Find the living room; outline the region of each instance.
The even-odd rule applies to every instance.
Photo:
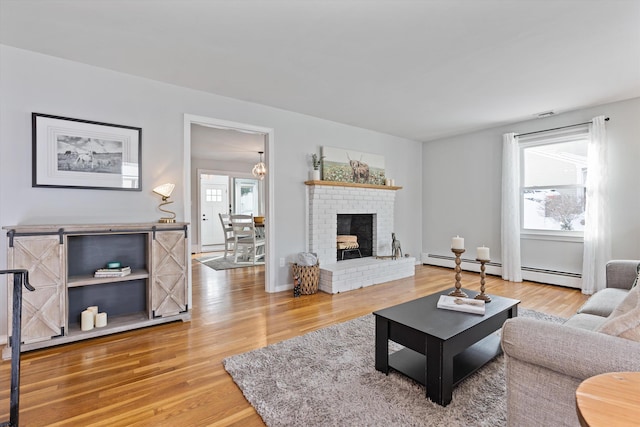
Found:
[[[447,128],[446,118],[437,113],[446,107],[446,98],[440,97],[441,106],[424,97],[435,117],[407,112],[404,122],[441,122],[437,133],[405,136],[353,124],[348,115],[342,122],[300,111],[253,102],[250,94],[238,97],[172,82],[161,72],[168,64],[157,63],[157,76],[141,76],[127,70],[126,63],[145,58],[122,58],[112,51],[118,44],[104,41],[102,60],[94,62],[71,58],[48,47],[45,39],[19,41],[17,26],[23,26],[28,33],[43,24],[36,15],[49,16],[54,12],[39,2],[3,2],[0,58],[1,115],[0,120],[0,225],[136,223],[156,221],[160,214],[157,209],[159,199],[151,190],[166,181],[177,184],[171,198],[179,220],[190,221],[192,210],[184,115],[272,129],[274,135],[267,148],[269,207],[269,244],[265,283],[267,295],[290,292],[294,283],[287,263],[306,250],[305,184],[310,167],[308,155],[328,146],[379,154],[385,157],[387,175],[403,188],[396,195],[394,231],[402,242],[402,250],[422,261],[437,265],[435,256],[450,256],[451,236],[465,236],[468,247],[490,246],[495,269],[501,264],[501,183],[502,135],[509,132],[524,133],[586,122],[601,114],[610,118],[606,125],[609,148],[609,164],[612,258],[640,259],[640,243],[636,237],[640,229],[637,161],[640,156],[640,93],[638,78],[637,30],[623,39],[632,46],[615,45],[620,33],[601,31],[615,65],[591,84],[595,87],[617,81],[632,84],[561,104],[555,94],[588,90],[572,82],[588,64],[584,51],[574,56],[581,61],[546,82],[549,88],[525,100],[518,90],[532,84],[532,74],[558,71],[545,67],[510,82],[499,101],[489,96],[477,101],[473,83],[481,82],[496,69],[482,70],[452,61],[450,67],[470,70],[469,83],[447,86],[453,96],[465,91],[470,96],[455,104],[461,110],[474,107],[477,119],[463,127]],[[31,116],[33,112],[142,128],[142,192],[32,187]],[[522,265],[531,269],[564,273],[561,278],[582,273],[582,243],[528,239],[522,241]],[[629,7],[628,20],[637,23],[637,8],[633,2],[594,2],[620,12]],[[7,331],[7,300],[4,291],[0,301],[0,329]],[[493,47],[504,56],[495,68],[524,58]],[[76,34],[59,46],[85,48]],[[277,68],[293,68],[294,64],[281,64],[270,56],[266,62]],[[215,68],[198,71],[207,78],[217,81]],[[225,81],[231,88],[251,79],[240,74],[236,81]],[[506,104],[484,114],[484,105]],[[537,113],[556,110],[551,117],[536,118]],[[381,104],[397,104],[397,100],[387,98],[376,101]],[[8,241],[1,239],[0,253],[7,253]],[[5,256],[0,257],[0,268],[7,268]],[[469,263],[464,267],[477,270],[477,264]],[[85,28],[76,23],[65,28]],[[447,267],[453,267],[453,260],[446,259]],[[587,16],[594,21],[595,11]]]

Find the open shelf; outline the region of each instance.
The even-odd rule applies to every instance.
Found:
[[[76,322],[69,322],[69,335],[86,335],[88,337],[107,334],[115,331],[124,330],[125,327],[133,323],[143,322],[149,320],[148,314],[144,312],[139,312],[123,315],[107,317],[107,326],[100,328],[94,328],[88,331],[82,331],[80,323]]]
[[[453,357],[453,385],[456,385],[497,356],[502,353],[500,345],[500,337],[496,334],[491,334],[475,344]],[[426,378],[426,356],[408,348],[404,348],[389,355],[389,367],[399,372],[425,386]]]
[[[99,277],[97,278],[92,275],[79,275],[68,278],[67,286],[70,288],[82,286],[96,285],[101,284],[131,281],[141,279],[147,279],[149,275],[148,271],[141,269],[137,270],[133,270],[132,273],[126,276],[118,277]]]

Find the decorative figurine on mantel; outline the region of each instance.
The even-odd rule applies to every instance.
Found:
[[[396,236],[394,232],[392,232],[392,259],[402,258],[402,252],[401,245],[400,241],[396,238]]]

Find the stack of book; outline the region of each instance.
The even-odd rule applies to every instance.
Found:
[[[107,277],[122,277],[131,274],[131,269],[128,265],[124,267],[112,268],[102,268],[95,271],[94,277],[98,278],[98,277],[102,278]]]
[[[471,313],[485,315],[485,303],[483,300],[479,300],[468,298],[455,297],[446,295],[441,295],[437,304],[437,308]]]

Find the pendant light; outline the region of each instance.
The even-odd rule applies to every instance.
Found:
[[[266,168],[265,164],[262,159],[263,151],[259,151],[260,159],[260,161],[253,167],[252,172],[253,175],[261,180],[263,180],[265,175],[266,175]]]

